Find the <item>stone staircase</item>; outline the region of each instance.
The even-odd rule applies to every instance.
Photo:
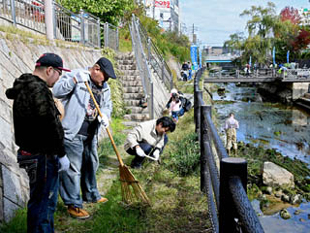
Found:
[[[123,123],[127,126],[136,126],[139,122],[148,120],[150,119],[149,115],[148,108],[143,108],[139,106],[140,100],[144,98],[145,95],[143,89],[141,77],[139,76],[139,72],[136,64],[135,57],[133,53],[118,54],[117,59],[118,68],[123,74],[119,76],[122,83],[124,93],[123,93],[126,109],[128,113],[124,117],[124,119],[129,120]]]

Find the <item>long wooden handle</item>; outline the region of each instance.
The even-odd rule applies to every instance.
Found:
[[[106,127],[106,131],[109,137],[112,144],[113,148],[115,152],[119,162],[121,166],[124,166],[124,163],[118,151],[113,138],[108,127],[107,129]],[[88,83],[86,82],[84,82],[88,90],[93,101],[98,112],[101,118],[103,116],[101,112],[100,108],[93,94],[91,89],[90,88]]]

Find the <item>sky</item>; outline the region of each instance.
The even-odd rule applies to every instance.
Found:
[[[196,34],[201,45],[208,46],[222,46],[225,41],[229,39],[229,35],[239,32],[245,32],[246,21],[250,18],[245,16],[241,17],[240,14],[246,9],[250,9],[252,5],[266,7],[269,1],[275,3],[277,13],[287,6],[290,6],[300,10],[301,7],[310,9],[310,0],[179,0],[179,4],[181,11],[181,23],[185,23],[186,27],[186,34],[192,33],[193,24],[197,29]]]

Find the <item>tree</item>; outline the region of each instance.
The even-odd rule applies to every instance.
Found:
[[[270,52],[272,47],[273,41],[274,31],[273,29],[279,20],[279,18],[276,14],[275,8],[275,4],[269,1],[266,8],[259,6],[251,6],[251,8],[243,11],[239,16],[247,16],[252,17],[247,21],[246,28],[249,34],[248,38],[245,39],[242,48],[243,52],[241,60],[246,63],[251,55],[252,60],[261,64],[267,64],[270,59]]]
[[[310,43],[310,32],[304,29],[301,29],[298,36],[295,39],[292,44],[293,48],[295,51],[299,51],[303,49],[306,49],[307,47]]]
[[[270,30],[271,30],[274,24],[278,19],[275,9],[275,4],[271,2],[269,2],[268,1],[266,9],[260,6],[251,6],[251,9],[247,10],[245,10],[239,15],[242,16],[248,16],[252,17],[251,19],[247,21],[246,29],[248,30],[250,36],[256,35],[260,35],[264,38],[270,34]]]
[[[244,42],[245,39],[243,33],[238,32],[240,33],[235,33],[230,35],[230,39],[224,42],[224,47],[227,48],[232,51],[240,51]]]
[[[298,10],[292,7],[286,7],[281,11],[280,15],[281,21],[284,21],[289,20],[292,24],[297,25],[300,23],[301,18],[299,14]]]
[[[70,10],[75,13],[79,13],[81,9],[85,10],[85,11],[94,15],[100,18],[100,20],[104,22],[108,22],[115,25],[119,25],[118,24],[127,11],[133,10],[134,6],[134,1],[130,0],[93,0],[57,0],[59,4]]]

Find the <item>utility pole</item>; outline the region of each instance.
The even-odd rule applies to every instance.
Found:
[[[192,43],[195,44],[196,44],[197,36],[195,33],[195,31],[199,30],[197,28],[197,26],[196,28],[193,22],[192,31]]]
[[[155,18],[155,0],[153,0],[153,21]]]

